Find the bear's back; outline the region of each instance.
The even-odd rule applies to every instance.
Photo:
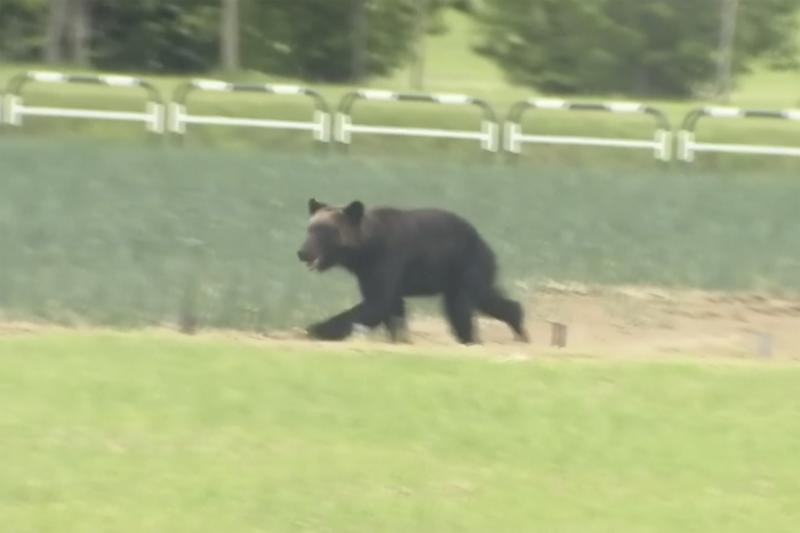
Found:
[[[402,284],[404,293],[410,295],[432,294],[441,291],[453,281],[462,278],[464,270],[477,268],[486,274],[487,281],[493,279],[495,267],[493,254],[473,225],[455,213],[437,208],[400,209],[394,208],[376,208],[369,211],[365,219],[365,230],[374,248],[372,258],[381,257],[398,266],[402,265]]]
[[[393,244],[414,243],[421,245],[427,243],[432,243],[441,246],[470,242],[478,238],[478,234],[473,225],[460,216],[452,212],[437,208],[426,208],[402,209],[387,207],[379,207],[368,211],[365,220],[365,227],[367,234],[385,239]]]

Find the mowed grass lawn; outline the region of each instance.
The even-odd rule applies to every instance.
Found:
[[[207,337],[188,339],[164,333],[53,334],[0,337],[0,530],[13,533],[140,532],[476,532],[794,532],[800,522],[800,367],[750,363],[599,361],[551,356],[525,363],[474,357],[431,357],[342,347],[326,351],[309,344],[284,347]]]

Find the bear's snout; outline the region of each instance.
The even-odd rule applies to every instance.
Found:
[[[315,254],[309,253],[305,248],[300,250],[299,250],[297,254],[299,259],[307,265],[310,270],[315,271],[320,270],[320,258],[315,256]]]

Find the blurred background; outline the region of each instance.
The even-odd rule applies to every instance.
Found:
[[[681,97],[714,94],[726,96],[737,79],[755,68],[785,70],[798,68],[798,0],[618,0],[596,1],[564,0],[144,0],[3,0],[0,4],[0,55],[4,61],[45,63],[159,74],[251,71],[301,79],[309,82],[360,83],[372,78],[405,75],[410,87],[423,88],[428,80],[469,89],[506,81],[537,90],[573,94],[619,93],[628,95]]]
[[[798,158],[701,152],[694,163],[656,161],[651,151],[556,145],[526,145],[519,158],[487,153],[476,140],[355,135],[348,151],[314,141],[308,132],[191,123],[179,146],[174,135],[148,135],[141,124],[62,117],[25,116],[18,126],[2,125],[0,147],[4,176],[0,183],[0,213],[9,231],[2,233],[5,275],[0,280],[0,309],[11,318],[65,323],[154,324],[184,320],[212,326],[268,330],[299,325],[357,296],[347,276],[309,277],[295,260],[309,195],[337,204],[358,197],[369,204],[436,205],[456,210],[473,219],[497,248],[509,286],[528,298],[545,281],[756,291],[785,295],[800,289],[800,219],[796,212]],[[462,93],[486,100],[502,123],[514,103],[534,97],[562,98],[572,102],[641,101],[660,109],[675,131],[689,111],[710,104],[781,111],[800,106],[800,0],[12,0],[0,0],[0,83],[10,94],[15,76],[33,69],[79,74],[127,74],[149,81],[169,103],[189,79],[209,78],[241,83],[289,83],[316,90],[333,109],[346,93],[361,87],[424,93]],[[479,108],[412,102],[358,101],[351,112],[358,124],[480,131]],[[522,129],[532,133],[652,139],[654,123],[649,115],[534,110],[523,115]],[[191,113],[260,119],[311,120],[312,102],[294,95],[195,90],[186,103]],[[33,82],[21,91],[25,105],[141,112],[144,104],[140,87]],[[797,147],[797,121],[767,119],[703,120],[697,132],[702,140]]]

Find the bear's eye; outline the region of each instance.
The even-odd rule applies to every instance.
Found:
[[[337,234],[336,228],[326,225],[316,225],[309,228],[310,233],[319,239],[328,240],[335,238]]]

